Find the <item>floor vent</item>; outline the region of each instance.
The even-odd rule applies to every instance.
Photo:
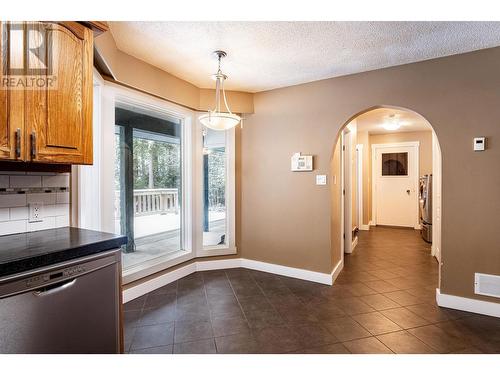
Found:
[[[500,298],[500,276],[484,274],[480,273],[475,273],[475,294],[483,295],[488,296]]]

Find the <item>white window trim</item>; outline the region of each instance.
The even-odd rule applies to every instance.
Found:
[[[71,188],[71,225],[74,226],[94,230],[101,230],[101,203],[102,199],[101,194],[101,166],[102,138],[101,134],[102,128],[102,92],[104,84],[104,79],[94,67],[93,78],[93,165],[73,165],[71,176],[72,181]],[[90,188],[84,184],[89,180],[94,182]],[[85,195],[82,193],[84,185],[86,189]]]
[[[92,217],[89,229],[114,232],[114,177],[115,155],[115,106],[117,102],[150,109],[182,119],[182,173],[183,189],[182,194],[183,228],[182,236],[183,250],[153,259],[123,272],[123,284],[130,283],[197,257],[201,257],[236,254],[235,205],[236,200],[235,185],[235,129],[226,132],[227,173],[226,200],[227,207],[226,220],[226,245],[203,247],[203,153],[202,126],[198,119],[200,113],[141,92],[102,79],[98,72],[94,73],[94,88],[100,92],[96,97],[94,123],[94,166],[79,166],[74,168],[74,182],[72,186],[73,220],[72,225],[80,226],[83,210]],[[83,195],[78,193],[84,188],[88,188],[89,178],[94,187],[91,191],[99,193],[95,202],[82,201]],[[86,168],[92,168],[88,171],[82,171]]]
[[[196,252],[193,243],[193,228],[194,206],[192,202],[194,181],[193,164],[193,152],[192,131],[195,112],[185,108],[140,92],[109,82],[105,82],[105,90],[108,101],[105,107],[107,114],[107,125],[112,124],[111,128],[106,131],[111,134],[113,147],[106,147],[102,156],[108,163],[110,172],[114,169],[115,158],[114,131],[115,122],[114,117],[114,111],[117,103],[127,104],[141,108],[146,108],[181,119],[182,139],[182,200],[181,205],[183,225],[181,231],[183,249],[177,252],[164,255],[123,271],[123,283],[126,284],[169,268],[178,264],[194,258]],[[114,211],[114,187],[114,173],[106,173],[106,185],[110,196],[109,203],[103,209]],[[113,219],[107,226],[115,227],[113,215],[107,215],[107,220]]]
[[[196,194],[196,213],[195,238],[197,251],[195,256],[200,257],[226,255],[237,254],[236,244],[235,207],[236,200],[235,185],[235,129],[226,130],[226,153],[227,157],[226,170],[226,243],[222,245],[208,246],[203,246],[203,148],[202,125],[199,121],[197,115],[196,124],[196,135],[194,144],[196,149],[195,155],[196,165],[196,185],[197,189]]]

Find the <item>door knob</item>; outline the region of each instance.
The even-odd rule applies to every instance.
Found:
[[[410,193],[410,189],[407,189],[406,191],[409,196]]]

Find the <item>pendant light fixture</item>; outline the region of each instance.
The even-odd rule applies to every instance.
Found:
[[[227,56],[226,52],[218,50],[214,52],[218,59],[218,72],[212,76],[216,83],[215,109],[199,117],[201,123],[208,128],[215,130],[227,130],[232,128],[239,124],[241,120],[240,116],[232,113],[228,106],[224,88],[224,82],[227,78],[227,76],[221,72],[221,59]],[[226,111],[224,112],[221,111],[221,94],[223,99]]]

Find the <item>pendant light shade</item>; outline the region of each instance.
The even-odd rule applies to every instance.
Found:
[[[199,117],[200,122],[205,126],[211,129],[216,130],[227,130],[232,128],[239,124],[241,118],[237,115],[230,113],[220,113],[210,111],[208,114],[203,115]]]
[[[215,100],[216,104],[215,109],[199,117],[200,122],[206,127],[215,130],[227,130],[232,128],[239,124],[241,120],[240,116],[232,113],[228,106],[224,88],[224,82],[227,78],[227,76],[223,74],[220,67],[221,59],[227,55],[225,51],[214,51],[218,58],[218,71],[213,77],[216,82],[216,95]],[[224,112],[221,111],[221,92],[226,111]]]

